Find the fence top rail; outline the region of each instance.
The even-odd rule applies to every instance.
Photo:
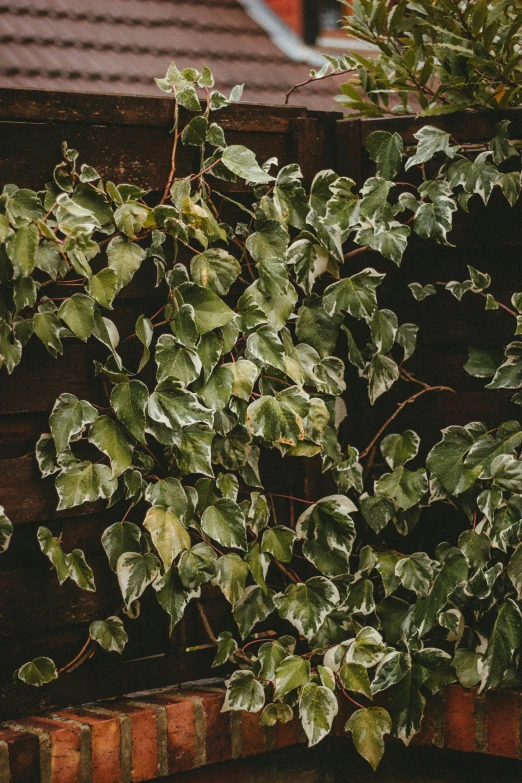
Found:
[[[173,109],[173,99],[167,96],[140,96],[64,91],[9,88],[0,88],[0,121],[37,122],[66,122],[109,125],[164,126],[172,123]],[[341,119],[341,112],[309,112],[305,107],[248,103],[235,103],[219,111],[219,123],[226,129],[280,133],[287,131],[292,120],[303,117],[311,116],[321,118],[331,115]]]
[[[461,142],[471,142],[489,140],[494,134],[495,125],[504,118],[511,121],[511,136],[520,138],[522,134],[522,108],[513,108],[500,111],[464,111],[448,115],[437,115],[429,117],[417,117],[413,115],[404,115],[396,117],[374,118],[356,118],[345,117],[340,120],[340,125],[345,127],[358,126],[360,142],[363,146],[371,132],[381,130],[399,133],[406,143],[415,143],[414,134],[422,127],[426,125],[433,125],[449,132]]]

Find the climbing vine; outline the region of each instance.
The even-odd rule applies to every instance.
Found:
[[[379,305],[380,289],[387,273],[361,267],[362,253],[380,253],[380,268],[399,266],[411,236],[445,245],[457,211],[499,190],[512,207],[520,196],[520,153],[509,137],[509,121],[501,121],[491,142],[480,149],[463,145],[439,128],[425,125],[409,148],[397,133],[374,132],[366,145],[376,171],[361,187],[330,170],[318,171],[307,193],[298,166],[259,161],[247,147],[227,144],[217,111],[240,97],[241,87],[227,97],[216,90],[210,69],[179,71],[173,63],[158,85],[174,97],[172,170],[163,195],[155,204],[139,185],[105,182],[64,143],[63,159],[43,193],[6,184],[0,199],[0,363],[8,374],[16,370],[28,341],[40,341],[54,358],[65,351],[69,340],[97,341],[107,352],[92,368],[108,392],[103,408],[65,392],[56,401],[35,450],[43,481],[54,481],[60,510],[99,500],[122,509],[121,520],[105,528],[101,541],[121,590],[122,610],[90,625],[91,640],[107,651],[122,652],[128,638],[121,615],[136,617],[145,590],[154,595],[175,629],[189,603],[195,601],[215,652],[214,666],[233,663],[224,709],[260,712],[263,726],[288,721],[297,713],[312,746],[329,733],[341,698],[354,703],[346,728],[359,751],[375,769],[384,751],[383,735],[391,733],[407,743],[420,728],[426,697],[452,682],[484,688],[522,684],[522,494],[521,425],[511,420],[492,431],[479,422],[447,428],[422,462],[418,434],[401,428],[401,411],[426,394],[452,395],[452,387],[430,385],[407,369],[416,347],[418,327]],[[465,369],[493,389],[514,389],[514,402],[522,405],[522,293],[513,293],[511,305],[496,300],[490,275],[470,266],[465,280],[410,282],[408,295],[421,302],[430,296],[479,297],[487,310],[503,309],[512,315],[514,339],[501,354],[471,347]],[[325,497],[294,498],[303,510],[297,520],[277,518],[259,463],[261,450],[275,450],[287,460],[314,458],[333,490]],[[357,448],[338,435],[348,412],[344,401],[349,367],[363,379],[372,406],[398,382],[410,390],[369,442]],[[140,315],[131,334],[121,335],[110,316],[114,301],[144,265],[165,301],[159,311]],[[81,549],[67,550],[67,542],[40,526],[37,540],[61,583],[71,578],[82,590],[95,591],[94,575]],[[430,551],[400,552],[391,547],[399,534],[407,541],[432,510],[451,508],[456,520],[453,537]],[[208,583],[218,586],[229,604],[238,631],[217,634],[198,599]],[[44,656],[24,664],[14,676],[37,687],[59,676],[53,660]],[[200,169],[188,177],[176,177],[176,155],[182,145],[200,149]],[[249,199],[221,195],[222,183],[241,180],[251,187]],[[6,551],[14,528],[4,514],[0,515],[0,545]],[[122,359],[126,342],[142,348],[130,368]],[[194,114],[181,128],[179,106]],[[189,265],[177,262],[180,248],[191,255]]]

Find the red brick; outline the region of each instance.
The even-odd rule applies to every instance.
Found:
[[[63,717],[89,725],[91,729],[91,759],[92,783],[121,783],[120,751],[120,722],[118,716],[113,718],[101,714],[97,715],[92,711],[71,708],[55,713]]]
[[[475,710],[475,690],[464,690],[460,685],[452,685],[447,688],[445,693],[444,714],[444,746],[449,749],[473,752],[476,746],[474,708]]]
[[[277,722],[274,727],[274,749],[278,749],[294,745],[300,743],[299,721],[295,716],[292,720],[284,724]]]
[[[426,705],[421,724],[421,730],[412,738],[411,743],[414,745],[432,745],[435,741],[437,714],[437,708],[441,708],[438,701],[428,699]]]
[[[196,766],[197,752],[197,741],[195,719],[195,707],[192,699],[180,697],[179,692],[175,695],[166,694],[154,694],[146,698],[147,702],[161,705],[165,708],[167,720],[167,747],[169,772],[175,773],[191,770]]]
[[[104,708],[126,715],[130,720],[132,739],[131,758],[132,778],[133,782],[146,781],[158,775],[158,740],[156,710],[154,708],[140,707],[121,701],[109,703],[103,703]]]
[[[232,755],[231,740],[230,714],[221,712],[225,692],[213,692],[194,690],[179,692],[201,698],[203,702],[203,707],[205,714],[206,730],[205,747],[207,764],[219,763],[230,759]]]
[[[486,693],[486,749],[489,754],[514,758],[519,758],[518,735],[519,713],[518,692],[503,690],[493,690]]]
[[[52,783],[77,783],[80,777],[81,752],[80,739],[80,727],[60,721],[42,717],[33,717],[20,720],[20,724],[30,729],[32,728],[46,732],[49,737],[51,759],[50,760]]]
[[[26,732],[3,727],[0,731],[0,740],[7,743],[9,753],[10,783],[40,783],[39,741],[37,736]]]
[[[243,712],[240,716],[241,757],[246,757],[262,753],[267,749],[266,744],[266,734],[263,726],[259,723],[261,712],[255,713]]]

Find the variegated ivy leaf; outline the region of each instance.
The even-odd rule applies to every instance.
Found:
[[[261,326],[247,338],[246,346],[247,352],[247,357],[258,361],[261,366],[272,366],[285,373],[284,354],[284,350],[283,345],[276,331],[270,326]]]
[[[485,426],[476,421],[464,427],[453,425],[441,431],[444,439],[433,447],[427,457],[426,464],[428,468],[441,482],[444,487],[450,494],[458,495],[471,487],[475,482],[480,474],[482,467],[480,463],[468,466],[467,458],[470,450],[475,442],[479,440],[486,432]]]
[[[179,468],[184,474],[199,473],[210,477],[214,476],[211,461],[211,456],[212,444],[215,433],[210,427],[200,424],[194,424],[183,429],[178,447],[176,449],[176,461]]]
[[[239,670],[234,672],[230,679],[226,683],[226,693],[224,703],[221,711],[226,712],[232,710],[242,710],[255,713],[263,708],[265,701],[265,695],[262,683],[255,679],[253,671],[243,671]]]
[[[312,505],[299,517],[296,527],[297,537],[305,540],[303,547],[303,554],[323,573],[328,576],[336,576],[349,572],[349,558],[355,537],[355,527],[350,514],[357,510],[354,504],[345,496],[337,495],[327,497]]]
[[[238,647],[237,643],[230,632],[225,631],[225,632],[220,633],[217,642],[217,653],[211,665],[213,668],[224,665],[229,660],[233,661],[234,653],[237,651]]]
[[[242,640],[247,638],[256,624],[265,620],[274,611],[275,607],[272,599],[273,591],[269,589],[266,593],[258,585],[252,585],[247,587],[241,597],[235,605],[233,610],[233,614],[241,635]]]
[[[249,571],[249,566],[240,556],[234,553],[230,553],[222,556],[216,562],[216,575],[212,582],[218,585],[229,602],[234,606],[239,601],[245,590],[246,581]]]
[[[359,664],[368,669],[376,665],[384,656],[386,649],[381,634],[376,630],[369,626],[364,626],[357,634],[354,641],[348,648],[346,655],[346,663],[350,663]]]
[[[95,302],[93,298],[84,294],[74,294],[63,302],[58,311],[57,316],[62,319],[76,336],[85,341],[90,337],[93,332],[94,326],[94,314]]]
[[[434,286],[430,284],[423,286],[419,283],[415,282],[408,285],[414,297],[417,301],[421,301],[430,296],[436,294],[436,290]]]
[[[302,635],[309,639],[316,634],[328,614],[333,611],[339,600],[338,590],[330,580],[320,576],[310,578],[307,582],[289,585],[285,592],[274,596],[274,602],[281,617],[292,623]]]
[[[4,553],[8,549],[13,532],[13,526],[11,522],[7,516],[4,512],[4,507],[0,505],[0,553]]]
[[[111,393],[111,404],[117,416],[123,423],[132,435],[141,443],[145,444],[145,412],[149,396],[148,388],[144,383],[138,380],[130,380],[130,381],[117,384],[113,389]]]
[[[428,592],[432,582],[434,574],[434,563],[425,552],[419,552],[399,560],[396,564],[394,573],[406,589],[411,590],[421,596],[426,596]]]
[[[118,284],[120,289],[126,286],[132,279],[146,257],[146,251],[136,243],[129,240],[121,236],[112,239],[107,248],[107,255],[109,266],[116,274],[118,280]]]
[[[438,613],[443,609],[448,602],[449,598],[458,585],[464,582],[468,576],[468,567],[466,559],[460,550],[454,547],[449,547],[441,569],[436,576],[427,597],[416,603],[414,615],[414,622],[420,637],[428,632],[435,624]]]
[[[520,648],[522,641],[522,617],[518,606],[512,599],[508,598],[500,606],[489,640],[486,654],[480,669],[480,691],[498,686],[511,663],[516,650]]]
[[[493,378],[486,388],[491,389],[507,388],[508,389],[518,389],[522,387],[522,342],[515,341],[508,344],[505,349],[505,360],[497,369]]]
[[[231,286],[241,272],[241,266],[237,260],[225,250],[217,248],[212,248],[192,258],[190,266],[190,270],[192,279],[201,286],[210,288],[214,292],[222,296],[227,294]]]
[[[355,318],[362,319],[369,321],[377,308],[377,301],[376,290],[386,275],[377,273],[374,269],[368,268],[350,277],[332,284],[326,289],[323,301],[326,312],[332,315],[339,312],[347,312]]]
[[[484,533],[479,533],[475,530],[471,529],[460,534],[458,541],[458,546],[465,556],[470,567],[474,568],[478,568],[486,565],[489,557],[491,542],[488,536]]]
[[[465,371],[475,377],[486,378],[494,376],[499,366],[502,362],[502,351],[495,348],[486,348],[468,347],[468,360],[464,366]]]
[[[383,735],[391,733],[392,725],[389,713],[383,707],[370,707],[365,709],[360,709],[353,713],[346,724],[345,730],[351,732],[355,747],[359,754],[366,759],[375,772],[384,753],[384,742]]]
[[[413,430],[407,430],[401,434],[390,434],[384,438],[381,444],[381,453],[392,470],[403,466],[417,455],[419,450],[420,440],[419,436]]]
[[[213,505],[206,508],[201,517],[201,528],[211,538],[224,546],[245,550],[247,545],[245,516],[239,505],[228,498],[219,498]]]
[[[161,506],[157,505],[148,510],[143,524],[151,535],[153,544],[158,552],[166,570],[170,568],[173,562],[182,551],[190,548],[191,543],[189,534],[177,515]]]
[[[279,722],[284,724],[292,720],[293,716],[292,708],[286,704],[277,702],[266,705],[259,721],[260,725],[267,726],[273,726]]]
[[[117,480],[112,478],[111,469],[105,465],[74,461],[62,470],[56,479],[55,484],[59,499],[57,510],[62,510],[74,507],[87,502],[94,502],[99,499],[109,499],[117,489]]]
[[[327,271],[329,263],[329,254],[322,246],[307,239],[299,239],[290,245],[286,252],[286,260],[288,264],[294,267],[296,280],[298,284],[303,290],[309,296],[317,278]]]
[[[339,679],[345,690],[365,695],[367,698],[372,699],[372,695],[367,668],[360,664],[354,663],[345,663],[339,670]]]
[[[299,687],[308,683],[310,679],[310,661],[297,655],[292,655],[285,658],[280,662],[275,671],[275,697],[281,699],[287,694]]]
[[[169,629],[169,633],[172,634],[174,628],[181,619],[189,602],[194,598],[199,598],[201,592],[200,588],[194,589],[185,589],[181,581],[177,568],[173,565],[165,574],[157,576],[154,580],[152,585],[156,593],[157,600],[161,607],[168,613],[170,618]]]
[[[389,688],[402,680],[410,670],[412,664],[410,654],[395,650],[387,654],[383,658],[376,667],[375,676],[371,685],[371,691],[373,695]]]
[[[128,640],[128,636],[123,625],[121,619],[115,616],[111,616],[104,620],[93,621],[89,628],[89,634],[92,639],[100,644],[103,649],[108,652],[112,651],[122,653]]]
[[[296,537],[296,533],[292,529],[282,525],[276,525],[276,526],[266,529],[263,534],[261,545],[262,552],[268,552],[277,560],[281,562],[291,562],[292,558],[293,545]]]
[[[193,590],[208,582],[215,576],[216,570],[215,562],[217,558],[216,554],[212,547],[204,542],[197,544],[188,550],[182,552],[178,564],[179,576],[182,583],[186,589]]]
[[[40,657],[23,665],[15,672],[15,676],[26,684],[38,687],[50,682],[58,677],[58,674],[54,663],[49,657]]]
[[[368,395],[372,406],[378,398],[384,393],[390,389],[393,384],[399,377],[399,370],[395,361],[388,357],[377,353],[372,359],[369,365],[368,374]]]
[[[279,443],[294,446],[300,441],[304,439],[304,433],[302,420],[307,414],[309,408],[308,395],[295,387],[289,387],[275,396],[265,395],[257,399],[247,407],[247,425],[252,434],[261,438],[267,443]]]
[[[451,146],[450,139],[450,134],[436,127],[427,125],[420,129],[414,136],[418,141],[417,148],[415,154],[406,160],[405,169],[407,170],[416,165],[420,165],[432,159],[436,153],[441,152],[453,159],[457,148]]]
[[[68,447],[71,440],[76,440],[86,426],[93,423],[98,416],[96,409],[84,400],[79,400],[74,394],[64,393],[55,402],[49,421],[57,452],[61,453]]]
[[[109,561],[110,568],[114,571],[116,570],[119,557],[125,553],[131,552],[140,553],[141,529],[136,525],[127,521],[115,523],[106,528],[102,534],[101,541]]]
[[[89,441],[95,445],[98,449],[108,456],[111,462],[112,475],[115,479],[122,474],[132,463],[133,451],[134,447],[132,442],[129,438],[124,427],[117,419],[113,419],[108,416],[104,415],[98,417],[93,423],[89,431]]]
[[[406,510],[418,504],[428,490],[428,482],[426,473],[422,468],[415,471],[411,471],[403,467],[399,467],[391,473],[383,474],[376,483],[376,492],[392,500],[401,509]]]
[[[218,327],[222,327],[229,323],[235,316],[234,311],[230,309],[220,297],[208,288],[192,283],[182,284],[178,289],[182,296],[185,303],[193,306],[196,327],[199,334],[203,335]]]
[[[254,532],[258,533],[266,527],[270,519],[270,511],[266,497],[258,492],[252,492],[250,498],[250,507],[246,516],[247,522]]]
[[[266,173],[258,164],[253,152],[245,147],[240,145],[232,145],[225,148],[220,161],[231,171],[251,183],[260,184],[271,182],[274,178]]]
[[[60,540],[56,537],[53,537],[52,532],[47,528],[42,526],[38,528],[37,537],[41,550],[49,559],[56,570],[57,575],[60,585],[68,578],[69,573],[66,554],[62,548]]]
[[[403,142],[401,136],[397,133],[390,133],[386,131],[375,131],[369,135],[366,144],[366,148],[370,157],[377,165],[377,175],[389,181],[393,179],[401,168],[402,164]]]
[[[305,685],[301,693],[299,704],[300,717],[303,728],[308,739],[308,746],[311,747],[321,741],[330,731],[335,717],[338,711],[338,703],[336,697],[329,688],[312,682]]]
[[[140,597],[148,585],[152,583],[158,574],[160,567],[160,563],[154,554],[150,552],[144,555],[134,552],[128,552],[121,555],[117,562],[116,571],[120,588],[126,607],[130,608],[131,604]]]
[[[386,309],[380,310],[376,309],[370,323],[372,340],[376,346],[377,352],[385,354],[390,351],[394,343],[398,327],[398,320],[396,314],[391,311]]]
[[[87,563],[83,552],[79,549],[74,549],[72,552],[66,555],[68,574],[77,584],[81,589],[95,592],[96,589],[93,572]]]
[[[167,378],[158,384],[148,401],[147,410],[152,419],[174,430],[198,423],[211,424],[213,420],[212,410],[204,406],[193,392],[187,391],[173,378]]]
[[[413,737],[420,729],[426,700],[421,691],[422,686],[429,676],[429,672],[421,665],[414,663],[400,681],[390,689],[390,698],[388,702],[389,711],[392,719],[393,734],[408,745]]]
[[[198,378],[202,368],[201,362],[196,351],[188,347],[177,341],[173,335],[164,334],[160,336],[156,344],[155,359],[157,366],[157,378],[159,382],[170,379],[186,386]]]

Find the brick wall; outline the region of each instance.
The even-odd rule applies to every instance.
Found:
[[[185,773],[208,766],[213,780],[213,766],[299,745],[306,741],[298,721],[267,728],[259,726],[259,714],[222,712],[223,688],[202,684],[179,688],[169,688],[152,691],[4,723],[0,730],[0,783],[136,783],[180,775],[179,783],[185,781]],[[522,737],[520,722],[522,694],[516,691],[493,691],[479,697],[474,689],[466,691],[459,686],[452,686],[430,700],[422,732],[413,739],[413,747],[427,746],[466,753],[485,753],[491,756],[522,759]],[[332,733],[338,737],[344,734],[343,728],[351,710],[348,702],[343,699]],[[253,773],[236,779],[248,783]],[[265,781],[254,776],[257,783]]]

